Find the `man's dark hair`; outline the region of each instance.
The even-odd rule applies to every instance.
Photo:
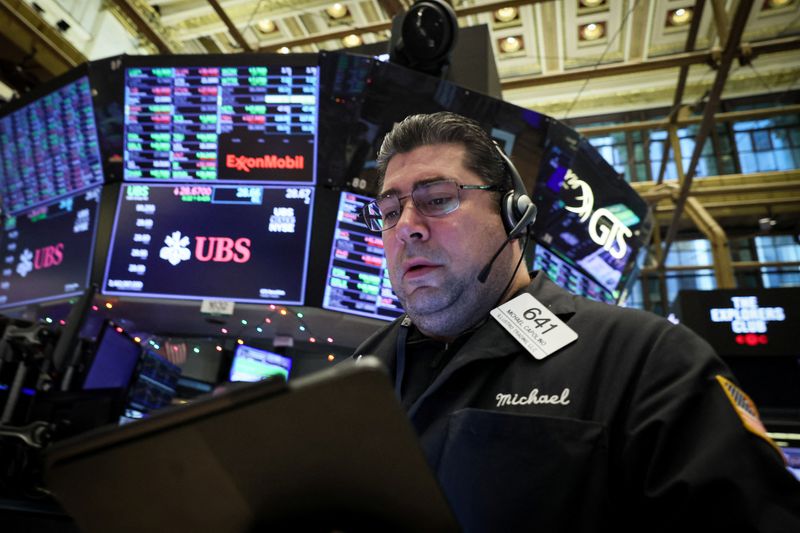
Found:
[[[391,158],[398,154],[406,153],[422,146],[441,144],[462,144],[465,148],[465,157],[464,166],[482,178],[486,184],[498,186],[502,192],[512,189],[510,178],[491,138],[487,133],[476,121],[451,112],[439,112],[431,114],[419,114],[409,116],[395,126],[385,137],[378,153],[377,164],[379,179],[379,189],[382,188],[386,170]]]

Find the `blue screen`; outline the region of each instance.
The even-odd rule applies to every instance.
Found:
[[[100,335],[93,360],[84,382],[83,390],[109,388],[127,388],[137,364],[141,351],[140,345],[112,323],[107,322]]]

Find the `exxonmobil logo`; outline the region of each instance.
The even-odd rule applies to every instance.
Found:
[[[268,154],[258,157],[239,156],[234,154],[227,154],[225,162],[227,168],[249,173],[251,169],[286,169],[299,170],[304,169],[304,155],[299,155],[294,156],[286,155],[281,157],[273,154]]]
[[[235,238],[220,236],[195,236],[194,249],[190,248],[191,242],[188,236],[182,235],[180,231],[176,231],[164,238],[164,246],[160,249],[159,257],[167,261],[174,266],[192,258],[192,252],[197,261],[224,263],[232,262],[237,263],[247,263],[251,257],[251,240],[245,237]]]

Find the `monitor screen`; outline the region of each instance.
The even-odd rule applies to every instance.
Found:
[[[125,184],[121,188],[103,283],[103,292],[107,294],[186,299],[220,299],[253,303],[276,303],[302,305],[304,300],[314,189],[310,187],[248,186],[184,184],[166,185]]]
[[[361,219],[361,208],[373,198],[349,192],[341,192],[337,211],[333,241],[330,253],[322,306],[326,309],[386,320],[392,320],[404,314],[400,302],[391,287],[385,260],[382,236],[369,230]]]
[[[103,183],[103,173],[89,79],[84,75],[49,92],[12,110],[0,118],[0,194],[4,208],[8,213],[15,214],[32,207]]]
[[[288,380],[292,364],[292,359],[266,350],[257,349],[246,345],[238,345],[233,358],[229,379],[235,381],[256,382],[277,375],[283,376],[284,380]]]
[[[652,226],[652,215],[647,205],[621,176],[616,173],[584,139],[577,142],[577,149],[570,149],[575,140],[551,139],[549,150],[544,156],[533,198],[540,210],[534,229],[534,235],[538,243],[574,272],[578,272],[597,283],[588,293],[580,293],[601,301],[616,302],[625,299],[628,284],[637,265],[638,253],[648,239]],[[549,135],[563,137],[565,133],[554,127]]]
[[[91,268],[101,193],[100,187],[18,214],[5,218],[2,234],[3,266],[0,276],[0,308],[10,307],[77,295],[88,287]]]
[[[124,181],[213,181],[220,180],[262,183],[315,183],[318,118],[319,69],[316,55],[259,54],[234,58],[189,56],[185,58],[127,59],[125,73],[124,159]]]
[[[168,406],[176,395],[178,380],[181,374],[180,368],[160,355],[150,350],[145,350],[134,382],[131,387],[126,408],[142,413]]]
[[[86,375],[83,386],[83,390],[114,388],[128,389],[142,351],[141,346],[120,327],[112,322],[106,321],[98,337],[93,358]]]
[[[610,292],[579,269],[571,266],[571,262],[542,246],[537,246],[534,254],[533,269],[542,271],[558,285],[570,291],[571,293],[606,303],[616,303]]]

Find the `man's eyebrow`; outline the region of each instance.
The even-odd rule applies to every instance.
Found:
[[[434,177],[425,178],[418,181],[413,184],[412,190],[417,188],[421,186],[442,181],[452,180],[453,178],[442,176],[432,176]],[[378,197],[384,197],[388,195],[399,195],[398,189],[394,188],[389,188],[378,194]]]

